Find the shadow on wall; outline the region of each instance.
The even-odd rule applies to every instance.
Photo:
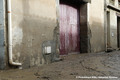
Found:
[[[13,51],[14,55],[19,54],[18,59],[16,58],[14,58],[15,61],[20,59],[20,62],[24,63],[23,64],[23,68],[26,68],[34,66],[39,66],[45,63],[45,61],[43,57],[42,56],[42,47],[41,47],[44,41],[49,41],[53,40],[54,30],[56,26],[56,21],[53,19],[45,17],[35,15],[31,14],[30,13],[29,0],[22,0],[23,8],[22,8],[24,13],[23,14],[23,19],[21,23],[19,23],[20,29],[22,29],[23,36],[22,41],[22,43],[20,44],[15,45],[13,49]],[[15,55],[14,57],[16,57]]]

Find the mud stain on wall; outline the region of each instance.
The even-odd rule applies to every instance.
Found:
[[[44,41],[49,41],[54,40],[54,32],[56,25],[56,4],[54,0],[48,2],[48,0],[23,0],[15,1],[17,0],[12,0],[12,7],[13,15],[12,13],[13,25],[13,42],[14,46],[13,47],[13,53],[14,61],[19,62],[20,62],[24,65],[21,66],[24,68],[28,68],[30,67],[43,65],[45,63],[42,54],[42,45]]]

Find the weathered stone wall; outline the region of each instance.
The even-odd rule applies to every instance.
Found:
[[[88,20],[89,32],[90,46],[91,52],[95,52],[104,51],[105,49],[105,40],[104,31],[105,33],[104,26],[104,0],[91,0],[91,2],[92,3],[88,4]]]
[[[59,21],[57,17],[58,16],[59,16],[59,6],[56,10],[56,1],[58,0],[50,0],[52,1],[46,0],[12,0],[12,26],[13,32],[12,30],[13,36],[13,58],[15,62],[19,62],[22,63],[22,67],[24,68],[28,68],[34,66],[39,66],[45,63],[46,63],[44,57],[42,49],[43,49],[43,44],[46,45],[50,45],[54,47],[53,51],[56,50],[55,48],[59,48]],[[81,4],[80,7],[80,25],[81,29],[80,33],[81,43],[81,52],[96,52],[105,51],[106,44],[105,31],[105,26],[104,19],[105,21],[104,10],[104,0],[91,0],[91,3],[85,4]],[[110,31],[111,37],[110,35],[111,45],[114,48],[118,47],[117,46],[117,20],[116,11],[112,10],[110,10]],[[1,36],[1,33],[3,38],[0,38],[0,55],[4,55],[6,53],[4,52],[1,53],[1,51],[4,50],[4,49],[3,45],[4,41],[3,29],[3,25],[0,24],[0,34]],[[0,11],[3,10],[5,8],[1,8]],[[0,56],[0,60],[4,58]],[[59,49],[57,49],[57,51],[59,54]],[[2,14],[4,13],[2,13],[0,12],[0,14]],[[1,19],[1,15],[0,16],[0,20]],[[51,44],[52,42],[53,44],[53,45]],[[56,12],[57,9],[57,14]],[[0,62],[3,63],[5,62]]]
[[[56,26],[56,1],[54,0],[20,0],[12,0],[12,17],[13,39],[13,58],[15,62],[20,62],[24,65],[21,67],[26,68],[34,66],[39,66],[43,64],[44,64],[44,60],[42,56],[42,46],[43,42],[47,41],[51,41],[55,38],[53,36],[55,31],[54,30]]]
[[[89,36],[88,31],[88,27],[87,23],[88,15],[87,17],[88,13],[87,10],[88,12],[87,8],[87,4],[81,4],[80,7],[80,52],[82,53],[86,53],[90,52],[89,45],[89,41],[88,34]]]

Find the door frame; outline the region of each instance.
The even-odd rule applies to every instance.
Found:
[[[80,53],[87,53],[91,52],[90,39],[89,35],[88,37],[89,30],[89,28],[88,24],[89,26],[88,21],[88,6],[86,2],[80,2],[82,1],[79,2],[80,8]],[[59,27],[60,19],[59,20],[60,17],[59,10],[60,12],[59,8],[60,4],[60,0],[56,0],[56,11],[57,19],[56,17],[57,23],[57,28],[56,28],[58,32],[57,37],[57,43],[56,41],[57,44],[56,45],[58,53],[60,54],[60,49],[59,51],[60,47],[60,34],[59,30],[60,26]],[[67,2],[71,1],[73,1],[71,0],[67,0],[69,1]],[[79,1],[77,0],[73,0],[74,1]],[[72,3],[75,4],[76,4],[76,2]]]
[[[58,28],[61,29],[62,28],[66,28],[67,32],[64,33],[64,38],[63,36],[61,37],[62,34],[60,30],[59,30],[60,32],[60,47],[63,49],[60,49],[60,54],[62,55],[66,55],[66,54],[75,52],[76,54],[76,52],[79,53],[80,51],[80,36],[79,38],[80,34],[80,28],[79,30],[80,26],[80,5],[76,4],[71,3],[73,2],[69,2],[62,0],[60,0],[60,8],[64,7],[63,8],[62,10],[64,11],[64,10],[68,13],[61,14],[60,12],[60,17],[65,18],[67,18],[64,20],[66,21],[70,21],[66,23],[67,25],[63,27],[63,25],[61,24],[65,24],[64,23],[60,24],[61,26]],[[71,29],[74,29],[71,27],[73,26],[68,24],[71,24],[71,21],[75,21],[76,22],[75,26],[76,30],[75,33],[76,31],[76,35],[74,35],[73,32],[69,31],[69,29],[73,30]],[[72,10],[75,10],[75,14],[73,11],[72,12],[69,12],[69,10],[66,9],[70,9],[70,11]],[[77,17],[75,18],[74,16],[73,19],[72,20],[71,17],[72,15],[75,16]],[[60,19],[60,23],[62,21],[63,23],[63,20]],[[69,36],[70,37],[66,38],[68,36],[65,36],[65,34]],[[70,19],[69,20],[65,20],[68,19],[69,16]],[[64,14],[65,14],[67,15],[63,17]],[[67,7],[65,7],[61,6],[63,5]],[[70,36],[69,32],[72,34]],[[61,42],[64,42],[63,45]],[[75,37],[76,39],[74,42]],[[65,42],[64,41],[63,39],[65,39]],[[73,34],[74,36],[74,37],[73,39]],[[65,45],[64,46],[64,47],[61,46]],[[69,42],[71,43],[66,43]],[[76,47],[75,45],[76,43]]]
[[[107,11],[107,48],[111,48],[110,35],[110,13],[111,12]]]
[[[117,19],[117,47],[120,48],[120,23],[118,23],[118,20],[120,22],[120,13],[117,12],[116,15]]]
[[[118,15],[117,18],[117,47],[120,48],[120,17]]]

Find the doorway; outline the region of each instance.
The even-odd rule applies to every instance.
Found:
[[[75,4],[69,3],[62,0],[60,2],[60,26],[59,30],[60,34],[60,54],[63,55],[74,52],[80,52],[80,6],[79,6]]]
[[[117,17],[117,39],[118,45],[117,45],[119,49],[120,47],[120,17]]]
[[[107,48],[111,48],[110,37],[110,12],[107,12]]]

